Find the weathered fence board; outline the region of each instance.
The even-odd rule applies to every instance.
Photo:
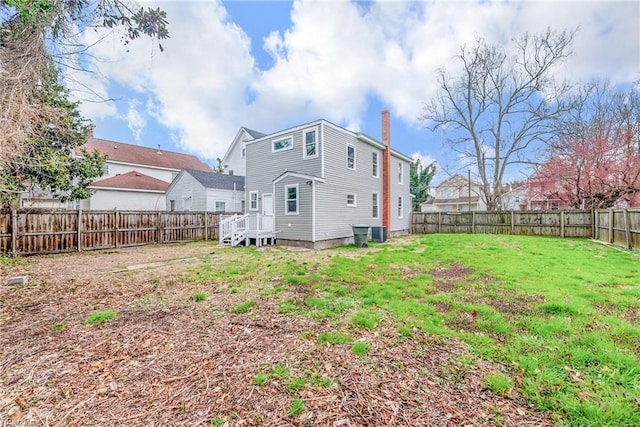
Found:
[[[640,248],[640,209],[593,210],[516,211],[486,212],[462,212],[448,213],[444,212],[422,213],[414,213],[412,219],[412,232],[421,234],[428,233],[472,233],[528,235],[591,238],[629,248]]]
[[[11,253],[26,255],[45,254],[135,246],[156,243],[168,243],[201,240],[217,240],[219,217],[218,213],[204,212],[118,211],[91,211],[49,210],[34,209],[30,210],[0,211],[0,255]]]

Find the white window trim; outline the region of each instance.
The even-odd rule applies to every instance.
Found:
[[[372,164],[373,162],[373,155],[377,156],[376,157],[375,172],[372,176],[376,178],[379,178],[380,174],[380,154],[378,151],[374,150],[372,152]],[[372,173],[374,172],[372,169]]]
[[[347,196],[347,201],[346,206],[350,208],[354,208],[357,207],[357,195],[354,193],[348,193]],[[349,202],[349,196],[353,196],[353,202],[351,205]]]
[[[379,192],[376,192],[372,193],[372,218],[375,219],[379,219],[380,217],[380,196]],[[374,205],[373,205],[373,195],[376,195],[376,205]],[[374,216],[373,214],[373,207],[375,206],[376,207],[376,211]]]
[[[215,201],[214,204],[214,208],[216,212],[226,212],[226,201]],[[220,204],[222,204],[224,208],[225,209],[219,210],[216,206]]]
[[[258,211],[259,206],[258,205],[258,198],[259,192],[257,191],[252,191],[250,192],[249,193],[249,211]],[[252,195],[254,195],[255,193],[255,208],[252,207]]]
[[[303,143],[302,141],[303,149],[303,159],[311,159],[319,157],[319,141],[318,134],[319,136],[318,126],[313,128],[307,129],[303,132]],[[315,155],[307,155],[307,150],[306,135],[311,132],[315,132]]]
[[[271,140],[272,152],[272,153],[290,150],[293,149],[293,139],[292,135],[287,137],[279,138]],[[290,142],[288,146],[283,148],[277,149],[275,149],[275,144],[278,142],[282,142],[284,141],[288,141]]]
[[[398,162],[398,182],[399,184],[403,184],[403,177],[404,169],[403,164],[402,162]]]
[[[356,160],[357,156],[356,149],[355,145],[351,144],[347,144],[346,147],[346,163],[347,169],[356,171]],[[349,167],[349,147],[353,148],[353,154],[354,152],[353,159],[353,167]]]
[[[299,185],[297,184],[293,184],[289,185],[285,185],[284,188],[284,214],[287,215],[299,215]],[[289,212],[288,209],[288,189],[290,188],[295,188],[296,190],[296,211],[294,212]]]
[[[404,206],[404,201],[403,196],[398,196],[398,207],[397,205],[398,213],[398,218],[401,219],[403,218]]]

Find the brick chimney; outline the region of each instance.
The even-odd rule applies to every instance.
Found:
[[[385,146],[383,154],[382,191],[382,203],[383,207],[382,212],[382,225],[386,227],[388,235],[390,235],[391,229],[391,170],[390,125],[390,114],[388,109],[384,108],[381,113],[382,129],[382,141]]]

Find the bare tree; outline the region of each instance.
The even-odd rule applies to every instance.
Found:
[[[420,119],[428,123],[431,129],[446,133],[447,143],[466,163],[464,167],[476,165],[482,192],[482,197],[489,211],[499,209],[505,173],[510,166],[518,164],[529,164],[533,162],[533,149],[551,139],[554,134],[554,123],[571,108],[568,101],[569,85],[555,80],[551,74],[553,68],[563,62],[570,54],[575,31],[556,32],[549,30],[539,35],[525,35],[512,41],[512,46],[489,45],[480,38],[472,46],[463,46],[457,58],[463,67],[459,75],[451,77],[445,68],[438,71],[439,94],[430,102],[426,103]]]

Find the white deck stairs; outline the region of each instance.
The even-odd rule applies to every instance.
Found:
[[[273,229],[273,217],[259,214],[249,214],[239,215],[221,215],[219,225],[219,243],[223,245],[229,245],[233,247],[243,244],[247,247],[253,239],[255,242],[256,246],[262,246],[266,244],[275,244],[275,233]]]

